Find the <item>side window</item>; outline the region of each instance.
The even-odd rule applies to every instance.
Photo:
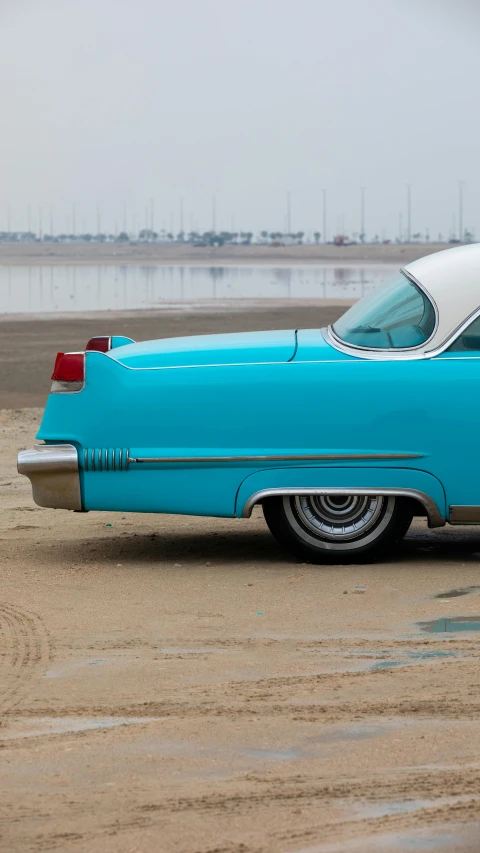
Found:
[[[447,350],[449,352],[471,352],[473,351],[480,352],[480,316],[469,325]]]

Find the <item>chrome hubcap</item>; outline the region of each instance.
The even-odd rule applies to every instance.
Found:
[[[320,495],[298,496],[289,499],[291,509],[302,527],[320,538],[338,542],[363,537],[377,522],[385,508],[387,498],[380,496],[370,496],[334,494],[330,495]]]

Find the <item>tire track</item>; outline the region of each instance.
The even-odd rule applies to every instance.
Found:
[[[0,603],[0,711],[7,711],[17,706],[29,693],[34,679],[42,674],[50,658],[50,646],[48,634],[41,619],[37,614],[25,611],[8,604]]]

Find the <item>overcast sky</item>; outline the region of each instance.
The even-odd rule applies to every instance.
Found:
[[[163,0],[0,0],[0,163],[0,230],[7,228],[9,207],[11,228],[27,229],[29,203],[32,228],[38,229],[39,207],[43,209],[43,229],[48,232],[51,207],[56,231],[72,230],[72,204],[76,211],[76,230],[95,230],[98,203],[102,230],[122,229],[125,204],[128,229],[143,227],[151,197],[155,205],[155,227],[180,228],[180,197],[184,198],[184,228],[210,229],[212,222],[212,195],[216,195],[216,228],[285,230],[286,192],[291,191],[291,225],[294,230],[322,229],[321,188],[327,189],[328,234],[360,231],[360,186],[366,186],[366,234],[397,236],[400,213],[406,228],[406,182],[412,185],[412,231],[448,232],[458,208],[458,180],[464,180],[464,224],[480,230],[480,2],[474,0]]]

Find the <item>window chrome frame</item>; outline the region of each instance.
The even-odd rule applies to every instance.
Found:
[[[397,350],[393,349],[387,350],[365,350],[361,351],[358,347],[356,352],[354,347],[341,342],[330,334],[330,326],[321,330],[324,339],[329,345],[346,354],[363,358],[367,360],[422,360],[434,358],[446,352],[449,348],[474,321],[480,318],[480,307],[478,307],[457,326],[444,341],[431,350],[418,353],[412,350]],[[480,359],[480,353],[476,356],[474,350],[463,352],[459,351],[451,354],[450,359]]]
[[[424,351],[429,342],[435,337],[439,324],[439,310],[435,300],[424,286],[408,271],[404,268],[400,268],[400,273],[419,289],[428,301],[433,306],[435,317],[435,323],[434,328],[431,334],[423,343],[410,347],[388,347],[380,348],[367,347],[348,343],[338,336],[334,329],[334,325],[330,324],[327,328],[327,342],[334,345],[338,349],[343,352],[348,354],[367,353],[374,357],[376,353],[382,356],[385,354],[401,357],[408,357],[408,353],[415,353],[420,351]]]

